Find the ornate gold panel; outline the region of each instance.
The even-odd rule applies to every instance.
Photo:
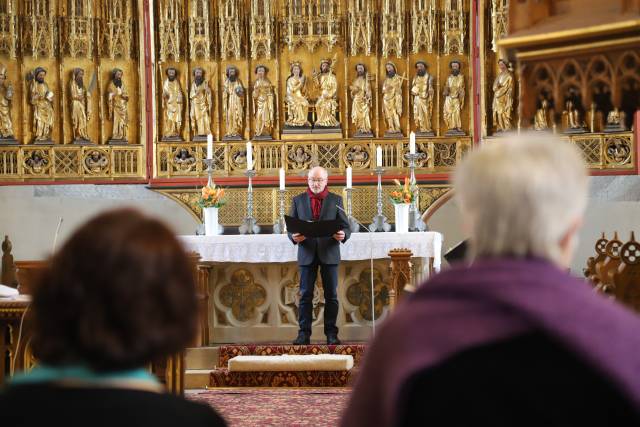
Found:
[[[373,0],[350,0],[349,5],[348,12],[350,55],[355,56],[361,53],[369,57],[372,52],[372,45],[374,29],[374,15],[373,11],[374,7]]]
[[[5,0],[3,6],[0,10],[0,54],[7,55],[10,59],[15,59],[17,54],[18,24],[18,2],[15,0]]]
[[[242,46],[241,20],[242,18],[241,5],[238,0],[219,0],[218,5],[218,9],[219,17],[218,21],[220,44],[220,55],[222,60],[229,58],[240,59]]]
[[[55,2],[51,0],[24,0],[24,15],[25,19],[22,28],[22,36],[23,50],[24,54],[31,55],[34,59],[43,58],[53,58],[57,52],[57,14],[55,8]]]
[[[366,269],[361,272],[356,282],[348,286],[346,293],[347,301],[353,306],[357,307],[357,313],[360,318],[369,321],[373,320],[371,308],[371,296],[370,269]],[[374,301],[375,299],[374,312],[375,318],[378,319],[382,316],[384,308],[389,305],[389,285],[383,281],[383,273],[379,270],[374,268],[373,272],[374,284]]]
[[[310,52],[314,52],[320,45],[324,45],[329,52],[339,43],[342,31],[341,26],[341,0],[284,0],[283,5],[281,25],[281,33],[289,50],[293,51],[299,44],[305,46]]]
[[[423,49],[426,49],[427,53],[432,53],[437,43],[437,11],[436,0],[417,0],[413,4],[411,20],[412,40],[412,53],[417,54]]]
[[[159,14],[158,31],[158,35],[160,43],[159,54],[161,62],[172,60],[178,62],[181,58],[181,54],[184,43],[181,30],[183,21],[183,4],[182,0],[158,0],[157,5]]]
[[[251,51],[251,59],[256,59],[263,57],[269,60],[272,56],[272,51],[275,45],[275,33],[274,20],[272,12],[271,0],[251,0],[251,14],[250,29]]]
[[[85,57],[91,59],[93,52],[94,26],[94,19],[93,0],[63,0],[63,9],[61,39],[62,44],[65,46],[65,53],[74,58]]]
[[[263,285],[256,283],[254,277],[250,271],[241,268],[234,271],[231,276],[229,283],[225,285],[220,289],[219,298],[220,303],[225,306],[230,308],[234,319],[241,322],[245,322],[254,319],[257,313],[257,309],[265,303],[266,299],[266,290]]]
[[[444,37],[443,52],[445,55],[464,54],[466,15],[464,7],[464,0],[444,0],[445,4],[443,14],[443,29]]]
[[[213,40],[213,23],[211,19],[213,15],[209,0],[190,0],[189,9],[189,21],[188,19],[189,30],[190,60],[209,60],[213,58],[212,52]]]
[[[405,15],[405,4],[404,0],[383,0],[382,10],[381,25],[382,57],[387,58],[394,52],[397,58],[401,58],[403,54]]]
[[[133,23],[131,11],[128,0],[112,0],[101,2],[102,9],[101,13],[102,19],[102,35],[101,54],[108,57],[112,60],[119,58],[131,58],[133,35],[132,27]]]

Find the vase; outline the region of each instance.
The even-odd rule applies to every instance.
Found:
[[[203,216],[205,228],[205,236],[211,236],[221,234],[219,233],[218,214],[218,207],[204,207],[203,210]]]
[[[395,231],[404,233],[408,232],[409,215],[409,211],[410,203],[401,203],[399,204],[394,204],[395,214]]]

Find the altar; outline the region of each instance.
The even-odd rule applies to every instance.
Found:
[[[187,251],[199,255],[199,274],[205,274],[207,302],[205,309],[208,329],[208,341],[202,344],[289,341],[296,337],[299,281],[297,263],[297,248],[286,235],[274,234],[257,235],[179,236]],[[369,337],[374,317],[377,325],[388,316],[390,308],[391,271],[389,253],[393,250],[402,249],[411,251],[412,284],[417,285],[432,272],[440,270],[442,235],[436,232],[387,233],[353,233],[348,241],[340,247],[342,260],[339,270],[338,296],[340,307],[337,322],[342,340],[365,340]],[[323,340],[323,293],[317,285],[314,296],[313,327],[312,340]],[[370,261],[373,257],[373,270],[375,303],[373,313],[371,307]]]

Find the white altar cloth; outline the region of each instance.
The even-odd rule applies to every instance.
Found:
[[[201,256],[201,261],[212,262],[282,263],[287,262],[293,262],[297,260],[297,248],[284,234],[259,234],[257,235],[179,236],[187,251],[196,252]],[[348,261],[369,259],[373,253],[373,259],[388,258],[388,252],[393,249],[408,249],[412,251],[414,257],[423,258],[433,258],[433,266],[435,271],[439,271],[441,262],[442,234],[437,232],[411,232],[405,233],[387,232],[371,233],[364,232],[360,233],[352,233],[350,238],[345,244],[341,244],[341,259]]]

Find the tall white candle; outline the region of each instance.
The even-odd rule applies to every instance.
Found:
[[[416,145],[415,134],[413,131],[410,133],[409,144],[409,150],[410,154],[415,154],[416,152]]]
[[[346,188],[352,189],[352,167],[350,166],[348,166],[346,170]]]
[[[253,168],[253,161],[252,144],[249,140],[246,144],[246,153],[247,169],[249,170]]]
[[[376,166],[378,167],[382,167],[382,148],[381,146],[377,146],[376,153]]]
[[[212,159],[213,157],[213,138],[212,134],[208,134],[207,137],[207,159]]]
[[[279,189],[281,190],[285,190],[285,170],[282,168],[280,168],[279,171]]]

